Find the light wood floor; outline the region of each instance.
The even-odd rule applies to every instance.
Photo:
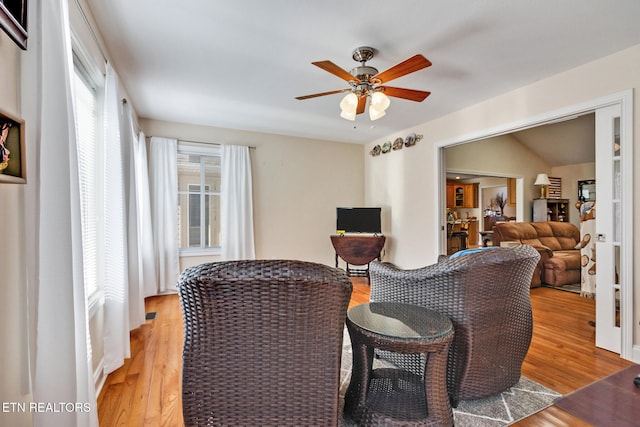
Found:
[[[182,426],[180,384],[182,333],[182,320],[177,294],[148,298],[146,302],[147,312],[158,312],[157,318],[131,332],[131,358],[126,361],[124,366],[109,375],[98,399],[99,422],[101,427],[116,426]],[[594,347],[594,328],[587,323],[595,317],[595,303],[576,294],[545,288],[536,288],[531,291],[534,319],[534,334],[532,344],[523,366],[523,375],[562,394],[568,393],[615,372],[633,363],[621,359],[615,354]],[[570,426],[583,425],[559,409],[552,407],[526,420],[519,422],[517,426]],[[353,278],[354,287],[350,307],[369,300],[369,288],[364,278]]]

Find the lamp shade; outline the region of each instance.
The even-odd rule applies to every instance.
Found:
[[[356,115],[356,113],[355,112],[351,112],[343,109],[341,112],[340,116],[345,119],[348,120],[355,121]]]
[[[343,112],[352,113],[356,114],[355,113],[357,108],[358,102],[358,96],[353,93],[349,93],[341,100],[340,104],[340,108],[341,108]]]
[[[541,173],[537,175],[534,185],[551,185],[548,175],[545,173]]]
[[[370,105],[369,110],[369,114],[371,121],[376,120],[384,116],[387,113],[382,109],[375,108],[373,105]]]
[[[387,109],[390,104],[390,100],[384,93],[380,92],[374,92],[371,96],[370,108],[372,107],[379,111],[383,111]]]

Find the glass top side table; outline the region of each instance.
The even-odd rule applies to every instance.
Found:
[[[435,311],[417,305],[388,302],[371,302],[353,307],[347,314],[347,324],[353,348],[353,370],[350,384],[345,397],[345,412],[355,421],[364,426],[387,425],[427,425],[448,426],[453,425],[453,417],[446,386],[446,371],[448,351],[454,332],[451,320]],[[427,354],[424,378],[402,369],[372,369],[375,348],[402,353]]]

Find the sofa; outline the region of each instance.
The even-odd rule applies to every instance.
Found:
[[[580,230],[573,224],[566,222],[519,222],[497,223],[493,230],[493,244],[497,246],[506,241],[530,245],[539,251],[541,257],[532,280],[531,287],[537,287],[543,284],[557,287],[569,284],[579,284],[581,280]]]

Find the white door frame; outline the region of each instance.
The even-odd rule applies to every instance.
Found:
[[[435,206],[436,212],[433,226],[434,234],[439,237],[435,243],[438,253],[443,253],[441,249],[446,247],[445,223],[446,202],[445,185],[446,181],[444,159],[444,148],[452,146],[481,140],[568,119],[584,114],[593,112],[597,109],[617,104],[621,105],[621,145],[625,153],[621,167],[625,177],[625,183],[622,196],[625,201],[622,212],[622,226],[625,231],[621,244],[621,252],[623,256],[621,263],[624,267],[621,272],[621,357],[628,360],[633,360],[633,195],[633,89],[551,111],[510,123],[441,141],[434,145],[433,179],[437,184]]]

